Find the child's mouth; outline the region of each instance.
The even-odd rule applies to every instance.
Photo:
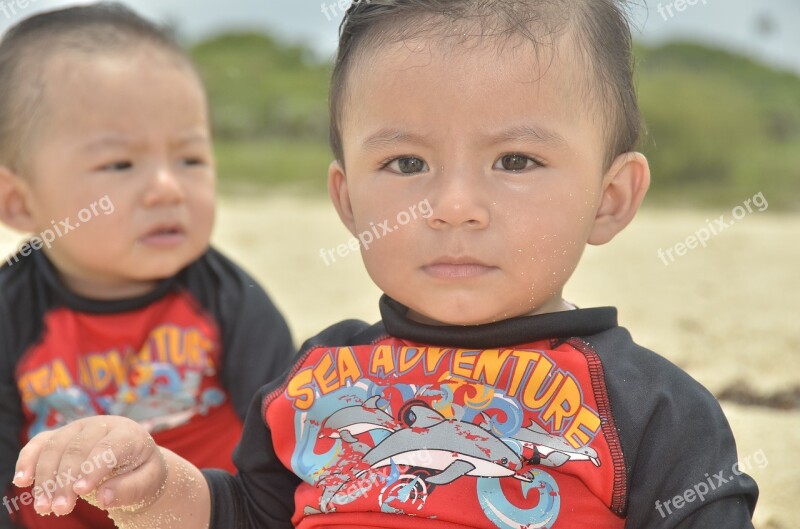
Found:
[[[182,226],[177,225],[165,225],[156,227],[140,240],[145,244],[151,246],[163,248],[167,248],[176,246],[182,243],[186,238],[186,233]]]
[[[476,260],[457,258],[443,258],[423,267],[423,270],[428,274],[438,279],[467,279],[480,276],[490,272],[497,268],[482,263]]]

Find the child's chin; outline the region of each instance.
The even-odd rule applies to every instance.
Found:
[[[149,266],[143,263],[139,270],[135,271],[130,275],[133,280],[144,282],[151,282],[164,280],[174,276],[191,263],[191,260],[177,259],[172,262],[164,262],[154,263]]]
[[[179,249],[140,256],[140,260],[136,266],[137,270],[132,270],[131,272],[138,275],[143,280],[156,280],[165,279],[175,275],[200,257],[205,252],[205,248],[191,249],[185,246]]]

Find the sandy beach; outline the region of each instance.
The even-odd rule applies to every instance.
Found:
[[[736,435],[739,454],[744,469],[758,481],[762,493],[754,520],[758,529],[794,529],[800,526],[800,465],[793,459],[794,449],[800,448],[800,300],[797,291],[800,281],[799,215],[754,211],[701,245],[677,255],[676,246],[727,211],[644,211],[622,235],[605,247],[590,247],[566,290],[566,298],[580,306],[616,305],[621,324],[629,329],[637,341],[681,366],[719,397]],[[334,248],[351,238],[326,200],[277,196],[268,198],[226,198],[221,201],[214,243],[260,280],[287,317],[298,343],[345,317],[376,321],[379,292],[364,270],[357,251],[326,264],[319,251]],[[0,228],[0,251],[4,256],[20,238]],[[658,250],[673,249],[672,259],[660,257]]]

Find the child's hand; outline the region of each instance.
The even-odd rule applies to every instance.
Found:
[[[167,467],[160,449],[142,426],[130,419],[112,416],[98,416],[78,420],[57,430],[37,434],[20,452],[13,482],[18,488],[33,485],[34,507],[39,514],[67,514],[73,510],[78,494],[103,509],[132,506],[136,508],[151,504],[158,498],[167,480]]]

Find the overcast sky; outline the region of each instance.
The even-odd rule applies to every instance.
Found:
[[[635,10],[638,38],[648,41],[661,41],[674,38],[689,38],[716,44],[744,52],[755,57],[800,73],[800,0],[694,0],[696,5],[685,5],[681,13],[674,8],[674,0],[646,0],[639,0],[640,7]],[[228,29],[241,28],[268,29],[290,40],[306,42],[325,58],[331,56],[335,48],[339,20],[337,0],[123,0],[144,15],[163,21],[168,20],[176,22],[182,33],[193,40]],[[35,12],[80,3],[68,0],[0,0],[0,30]],[[758,28],[765,26],[773,26],[766,36]],[[759,25],[758,20],[772,22]],[[327,7],[327,16],[323,11],[323,4]]]

